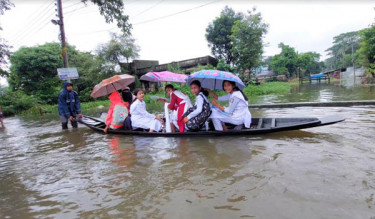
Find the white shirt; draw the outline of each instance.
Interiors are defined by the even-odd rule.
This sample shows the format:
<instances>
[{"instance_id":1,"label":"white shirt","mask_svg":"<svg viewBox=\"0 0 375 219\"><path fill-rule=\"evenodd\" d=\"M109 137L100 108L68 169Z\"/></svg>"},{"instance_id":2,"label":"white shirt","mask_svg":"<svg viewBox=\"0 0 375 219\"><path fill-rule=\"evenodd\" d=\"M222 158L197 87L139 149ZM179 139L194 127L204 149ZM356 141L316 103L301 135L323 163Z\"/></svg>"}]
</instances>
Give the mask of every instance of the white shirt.
<instances>
[{"instance_id":1,"label":"white shirt","mask_svg":"<svg viewBox=\"0 0 375 219\"><path fill-rule=\"evenodd\" d=\"M187 117L190 121L191 118L193 118L202 112L203 108L204 101L205 99L208 103L208 101L207 97L201 92L196 96L195 105L193 106L197 106L195 110L188 115Z\"/></svg>"}]
</instances>

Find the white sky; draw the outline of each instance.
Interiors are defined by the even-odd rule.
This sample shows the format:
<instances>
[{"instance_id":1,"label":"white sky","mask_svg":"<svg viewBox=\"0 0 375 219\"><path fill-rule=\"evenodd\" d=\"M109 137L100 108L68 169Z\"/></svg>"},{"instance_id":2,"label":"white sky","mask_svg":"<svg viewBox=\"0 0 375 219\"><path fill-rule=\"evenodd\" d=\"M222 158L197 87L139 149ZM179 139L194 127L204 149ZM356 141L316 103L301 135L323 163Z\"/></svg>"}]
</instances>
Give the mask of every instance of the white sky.
<instances>
[{"instance_id":1,"label":"white sky","mask_svg":"<svg viewBox=\"0 0 375 219\"><path fill-rule=\"evenodd\" d=\"M295 48L300 52L314 51L320 53L323 59L326 58L325 50L331 46L333 37L342 33L362 29L374 22L375 14L375 3L370 1L303 1L277 1L263 0L251 1L239 0L235 1L225 0L173 0L126 0L125 5L125 11L130 17L130 21L133 25L132 33L141 49L139 59L159 60L159 64L192 58L211 54L205 38L205 29L212 20L219 15L222 9L227 5L237 11L245 12L255 7L262 13L265 22L269 24L269 30L264 40L266 44L264 56L274 55L280 52L277 45L282 42ZM4 28L0 33L16 50L21 46L34 46L58 40L59 28L51 23L50 19L56 19L54 0L13 0L15 6L0 17L0 25ZM63 6L66 35L68 42L82 51L94 51L99 44L107 42L110 38L109 32L118 31L115 24L106 24L97 7L91 3L85 6L77 0L63 0ZM168 15L172 15L165 18L160 18Z\"/></svg>"}]
</instances>

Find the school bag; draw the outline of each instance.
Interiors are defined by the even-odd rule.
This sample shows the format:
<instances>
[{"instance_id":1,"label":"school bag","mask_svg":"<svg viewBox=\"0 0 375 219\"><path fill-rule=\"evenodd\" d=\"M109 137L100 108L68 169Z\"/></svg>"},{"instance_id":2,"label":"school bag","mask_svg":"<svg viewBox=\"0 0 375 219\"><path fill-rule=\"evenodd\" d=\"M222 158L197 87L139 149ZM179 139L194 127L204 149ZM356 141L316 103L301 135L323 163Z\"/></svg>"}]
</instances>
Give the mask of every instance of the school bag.
<instances>
[{"instance_id":1,"label":"school bag","mask_svg":"<svg viewBox=\"0 0 375 219\"><path fill-rule=\"evenodd\" d=\"M123 125L126 118L127 118L128 114L128 109L124 106L119 105L115 105L113 112L112 125L118 126L119 125Z\"/></svg>"},{"instance_id":2,"label":"school bag","mask_svg":"<svg viewBox=\"0 0 375 219\"><path fill-rule=\"evenodd\" d=\"M187 124L186 122L186 127L191 131L199 131L203 126L207 120L210 116L212 111L211 112L211 107L210 105L202 95L200 94L203 98L204 102L203 105L202 112L200 113L196 116L188 120ZM194 106L190 108L183 114L183 118L187 116L197 108L197 107L195 104Z\"/></svg>"}]
</instances>

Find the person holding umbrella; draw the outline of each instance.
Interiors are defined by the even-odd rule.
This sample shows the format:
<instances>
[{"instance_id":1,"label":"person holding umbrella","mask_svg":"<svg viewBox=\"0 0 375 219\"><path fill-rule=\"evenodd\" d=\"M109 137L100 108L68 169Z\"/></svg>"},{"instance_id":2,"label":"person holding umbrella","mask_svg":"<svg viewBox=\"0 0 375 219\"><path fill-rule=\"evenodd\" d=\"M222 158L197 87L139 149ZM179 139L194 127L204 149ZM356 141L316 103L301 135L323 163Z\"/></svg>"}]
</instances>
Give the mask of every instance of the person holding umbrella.
<instances>
[{"instance_id":1,"label":"person holding umbrella","mask_svg":"<svg viewBox=\"0 0 375 219\"><path fill-rule=\"evenodd\" d=\"M250 128L251 122L252 117L248 107L248 99L244 93L237 87L235 82L227 80L223 81L223 88L228 94L220 97L210 90L207 91L213 96L212 105L216 107L212 111L210 118L212 119L216 131L227 131L226 127L223 123L229 123L235 125L243 125L247 128ZM224 107L217 103L217 99L219 101L228 101L230 106Z\"/></svg>"},{"instance_id":2,"label":"person holding umbrella","mask_svg":"<svg viewBox=\"0 0 375 219\"><path fill-rule=\"evenodd\" d=\"M247 128L250 128L251 120L251 116L250 112L248 108L248 102L246 97L241 90L246 87L239 77L234 74L230 72L223 71L217 70L200 70L202 71L195 72L188 77L187 82L188 83L195 80L199 80L201 83L203 88L206 88L214 98L212 104L215 108L212 109L212 113L210 117L214 123L215 129L219 131L226 130L226 128L222 123L230 123L236 125L243 125ZM225 90L228 94L222 97L219 97L209 89L216 90ZM220 106L217 102L217 100L222 101L229 101L229 106L227 107Z\"/></svg>"},{"instance_id":3,"label":"person holding umbrella","mask_svg":"<svg viewBox=\"0 0 375 219\"><path fill-rule=\"evenodd\" d=\"M109 129L117 129L121 128L125 126L127 129L131 128L131 123L128 112L129 112L128 105L124 103L120 93L118 91L128 88L128 85L134 82L134 76L124 74L120 75L115 75L112 77L103 80L98 84L94 88L91 94L92 98L96 98L104 96L109 95L109 99L111 100L110 107L108 111L105 123L106 123L106 127L103 131L108 134Z\"/></svg>"}]
</instances>

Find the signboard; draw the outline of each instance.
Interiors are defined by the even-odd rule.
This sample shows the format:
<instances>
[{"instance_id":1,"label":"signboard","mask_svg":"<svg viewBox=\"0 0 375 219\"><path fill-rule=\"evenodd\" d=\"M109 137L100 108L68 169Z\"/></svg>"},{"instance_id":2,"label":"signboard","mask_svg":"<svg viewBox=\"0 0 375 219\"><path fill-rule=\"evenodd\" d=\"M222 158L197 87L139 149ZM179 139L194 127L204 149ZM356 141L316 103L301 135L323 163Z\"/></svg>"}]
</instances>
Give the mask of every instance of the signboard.
<instances>
[{"instance_id":1,"label":"signboard","mask_svg":"<svg viewBox=\"0 0 375 219\"><path fill-rule=\"evenodd\" d=\"M78 79L79 77L78 72L76 68L58 68L57 70L59 78L63 80Z\"/></svg>"}]
</instances>

